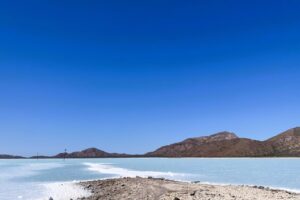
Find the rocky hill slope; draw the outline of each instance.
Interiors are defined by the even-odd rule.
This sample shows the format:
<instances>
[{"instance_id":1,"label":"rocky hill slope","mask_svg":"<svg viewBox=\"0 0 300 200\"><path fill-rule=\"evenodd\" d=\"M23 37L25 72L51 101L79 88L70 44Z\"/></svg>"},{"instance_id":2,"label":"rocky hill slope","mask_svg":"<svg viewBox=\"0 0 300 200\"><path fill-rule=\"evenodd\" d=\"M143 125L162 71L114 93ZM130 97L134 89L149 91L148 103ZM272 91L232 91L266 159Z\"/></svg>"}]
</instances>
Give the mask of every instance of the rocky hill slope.
<instances>
[{"instance_id":1,"label":"rocky hill slope","mask_svg":"<svg viewBox=\"0 0 300 200\"><path fill-rule=\"evenodd\" d=\"M108 157L106 158L113 157L127 157L131 156L126 154L110 153L98 149L96 148L89 148L82 151L80 151L69 153L62 153L58 154L53 158L103 158Z\"/></svg>"},{"instance_id":2,"label":"rocky hill slope","mask_svg":"<svg viewBox=\"0 0 300 200\"><path fill-rule=\"evenodd\" d=\"M154 151L149 153L145 154L146 156L157 157L258 157L271 156L269 157L278 156L300 156L300 128L296 128L290 129L274 137L264 141L252 140L253 139L241 138L237 137L234 133L226 132L222 132L209 136L194 138L190 138L180 142L161 147Z\"/></svg>"},{"instance_id":3,"label":"rocky hill slope","mask_svg":"<svg viewBox=\"0 0 300 200\"><path fill-rule=\"evenodd\" d=\"M274 151L274 155L279 156L300 156L300 127L295 127L297 128L290 129L278 135L267 140L265 143L267 146L267 144L272 146Z\"/></svg>"}]
</instances>

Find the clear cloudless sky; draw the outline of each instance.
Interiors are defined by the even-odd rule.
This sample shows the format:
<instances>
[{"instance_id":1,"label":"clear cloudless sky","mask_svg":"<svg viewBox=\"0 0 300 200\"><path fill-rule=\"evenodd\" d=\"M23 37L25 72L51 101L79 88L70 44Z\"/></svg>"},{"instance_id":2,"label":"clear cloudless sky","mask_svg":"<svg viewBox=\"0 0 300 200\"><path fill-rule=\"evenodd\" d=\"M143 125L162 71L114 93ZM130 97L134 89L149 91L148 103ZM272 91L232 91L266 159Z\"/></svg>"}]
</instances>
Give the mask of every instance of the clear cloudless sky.
<instances>
[{"instance_id":1,"label":"clear cloudless sky","mask_svg":"<svg viewBox=\"0 0 300 200\"><path fill-rule=\"evenodd\" d=\"M225 130L234 132L239 136L262 140L266 139L287 129L300 125L300 1L296 0L229 0L167 1L163 0L135 1L76 1L12 0L0 1L0 153L26 155L34 155L38 152L45 155L52 155L62 151L65 147L70 151L80 150L89 147L96 147L110 152L145 153L163 145L179 141L188 137L202 136Z\"/></svg>"}]
</instances>

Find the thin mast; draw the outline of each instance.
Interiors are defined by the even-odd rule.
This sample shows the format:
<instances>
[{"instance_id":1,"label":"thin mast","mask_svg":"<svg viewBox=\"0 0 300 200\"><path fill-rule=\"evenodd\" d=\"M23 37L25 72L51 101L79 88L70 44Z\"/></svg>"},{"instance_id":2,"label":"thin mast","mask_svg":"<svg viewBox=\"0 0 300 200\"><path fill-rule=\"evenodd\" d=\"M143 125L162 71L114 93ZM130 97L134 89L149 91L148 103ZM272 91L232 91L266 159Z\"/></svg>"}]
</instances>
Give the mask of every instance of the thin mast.
<instances>
[{"instance_id":1,"label":"thin mast","mask_svg":"<svg viewBox=\"0 0 300 200\"><path fill-rule=\"evenodd\" d=\"M67 152L67 149L64 149L64 160L65 160Z\"/></svg>"}]
</instances>

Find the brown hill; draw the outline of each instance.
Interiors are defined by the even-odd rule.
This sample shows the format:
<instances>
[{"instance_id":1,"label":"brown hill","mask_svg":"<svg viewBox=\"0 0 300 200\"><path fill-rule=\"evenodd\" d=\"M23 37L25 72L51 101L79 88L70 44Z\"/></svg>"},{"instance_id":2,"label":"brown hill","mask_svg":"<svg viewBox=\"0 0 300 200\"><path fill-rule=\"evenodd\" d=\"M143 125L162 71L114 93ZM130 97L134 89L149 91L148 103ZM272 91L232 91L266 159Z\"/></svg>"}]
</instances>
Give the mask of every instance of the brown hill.
<instances>
[{"instance_id":1,"label":"brown hill","mask_svg":"<svg viewBox=\"0 0 300 200\"><path fill-rule=\"evenodd\" d=\"M273 147L274 151L274 155L279 156L300 156L300 127L296 127L288 130L278 135L267 140L266 143L267 143Z\"/></svg>"},{"instance_id":2,"label":"brown hill","mask_svg":"<svg viewBox=\"0 0 300 200\"><path fill-rule=\"evenodd\" d=\"M226 132L222 132L209 136L194 138L190 138L178 143L175 143L170 145L164 146L152 152L145 154L146 156L157 157L252 157L275 156L300 156L300 128L293 128L265 141L261 141L244 138L238 138L234 133Z\"/></svg>"},{"instance_id":3,"label":"brown hill","mask_svg":"<svg viewBox=\"0 0 300 200\"><path fill-rule=\"evenodd\" d=\"M93 158L101 158L118 157L128 157L130 156L126 154L110 153L100 150L96 148L89 148L82 151L80 151L69 153L60 153L53 157L58 158Z\"/></svg>"}]
</instances>

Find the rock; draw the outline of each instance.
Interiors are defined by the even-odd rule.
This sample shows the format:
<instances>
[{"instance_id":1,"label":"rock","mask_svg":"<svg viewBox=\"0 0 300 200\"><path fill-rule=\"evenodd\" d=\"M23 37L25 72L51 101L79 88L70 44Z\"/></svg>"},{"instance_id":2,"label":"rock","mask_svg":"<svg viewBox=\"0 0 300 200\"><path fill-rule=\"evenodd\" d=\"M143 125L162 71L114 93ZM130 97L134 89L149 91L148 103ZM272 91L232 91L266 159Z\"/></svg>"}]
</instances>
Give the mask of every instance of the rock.
<instances>
[{"instance_id":1,"label":"rock","mask_svg":"<svg viewBox=\"0 0 300 200\"><path fill-rule=\"evenodd\" d=\"M177 197L173 197L175 198L172 200L181 200Z\"/></svg>"},{"instance_id":2,"label":"rock","mask_svg":"<svg viewBox=\"0 0 300 200\"><path fill-rule=\"evenodd\" d=\"M257 185L253 186L253 188L260 189L267 189L265 187L261 186L255 186Z\"/></svg>"},{"instance_id":3,"label":"rock","mask_svg":"<svg viewBox=\"0 0 300 200\"><path fill-rule=\"evenodd\" d=\"M49 199L50 200L54 200L51 196Z\"/></svg>"},{"instance_id":4,"label":"rock","mask_svg":"<svg viewBox=\"0 0 300 200\"><path fill-rule=\"evenodd\" d=\"M190 193L190 196L194 196L196 193L196 191L194 191Z\"/></svg>"}]
</instances>

